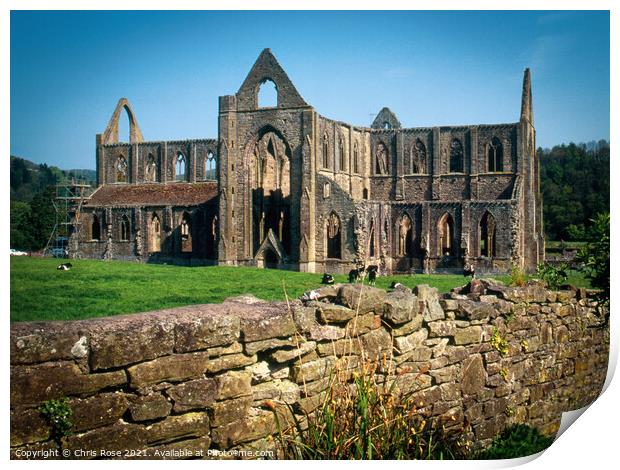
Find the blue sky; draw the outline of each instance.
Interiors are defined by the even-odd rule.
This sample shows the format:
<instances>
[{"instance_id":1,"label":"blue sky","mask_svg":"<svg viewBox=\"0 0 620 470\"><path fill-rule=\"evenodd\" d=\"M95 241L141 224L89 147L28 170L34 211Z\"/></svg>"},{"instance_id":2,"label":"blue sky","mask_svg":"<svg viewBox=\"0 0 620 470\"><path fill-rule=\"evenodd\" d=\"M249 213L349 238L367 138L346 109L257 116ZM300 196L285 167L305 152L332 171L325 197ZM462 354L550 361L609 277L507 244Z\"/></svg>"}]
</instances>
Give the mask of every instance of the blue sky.
<instances>
[{"instance_id":1,"label":"blue sky","mask_svg":"<svg viewBox=\"0 0 620 470\"><path fill-rule=\"evenodd\" d=\"M562 143L609 139L609 14L605 12L536 11L464 12L117 12L51 12L11 12L11 154L65 168L95 168L95 134L103 132L119 97L128 97L146 140L217 137L218 95L235 94L262 49L269 46L305 100L324 116L358 125L368 125L383 106L390 106L405 127L463 124L514 122L519 119L521 87L524 67L531 67L538 146L547 147Z\"/></svg>"}]
</instances>

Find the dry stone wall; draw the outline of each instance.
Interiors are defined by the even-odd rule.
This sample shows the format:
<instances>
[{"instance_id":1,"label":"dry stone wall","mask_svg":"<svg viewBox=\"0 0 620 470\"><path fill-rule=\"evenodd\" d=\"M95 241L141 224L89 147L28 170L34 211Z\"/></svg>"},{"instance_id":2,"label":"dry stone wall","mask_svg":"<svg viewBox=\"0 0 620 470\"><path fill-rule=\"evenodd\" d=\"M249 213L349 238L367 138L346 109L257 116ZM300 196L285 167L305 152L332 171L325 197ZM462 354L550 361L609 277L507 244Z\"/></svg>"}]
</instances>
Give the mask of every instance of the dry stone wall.
<instances>
[{"instance_id":1,"label":"dry stone wall","mask_svg":"<svg viewBox=\"0 0 620 470\"><path fill-rule=\"evenodd\" d=\"M82 321L19 323L11 326L11 457L52 455L62 449L70 458L173 458L214 456L217 450L274 450L277 417L281 424L316 409L325 398L334 371L347 380L364 365L376 361L376 382L393 385L401 392L414 395L420 413L440 419L448 428L465 429L465 436L476 447L483 447L509 423L525 422L550 435L557 431L562 411L580 408L593 401L602 390L608 362L608 329L601 328L595 302L584 289L552 292L535 283L517 289L487 280L477 280L444 296L426 285L387 291L360 285L330 285L314 291L313 300L271 304L248 296L233 298L221 304L186 307L148 313ZM40 408L47 400L67 397L73 414L71 434L56 439Z\"/></svg>"}]
</instances>

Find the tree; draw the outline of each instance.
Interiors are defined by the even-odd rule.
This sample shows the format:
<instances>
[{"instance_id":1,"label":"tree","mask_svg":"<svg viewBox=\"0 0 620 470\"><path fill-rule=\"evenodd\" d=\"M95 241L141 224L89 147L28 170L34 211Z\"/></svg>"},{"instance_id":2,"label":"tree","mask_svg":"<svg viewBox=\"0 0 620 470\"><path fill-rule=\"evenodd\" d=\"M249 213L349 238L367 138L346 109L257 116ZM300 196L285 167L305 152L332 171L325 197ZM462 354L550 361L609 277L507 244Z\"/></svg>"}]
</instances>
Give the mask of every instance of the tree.
<instances>
[{"instance_id":1,"label":"tree","mask_svg":"<svg viewBox=\"0 0 620 470\"><path fill-rule=\"evenodd\" d=\"M31 221L33 240L33 248L38 249L45 246L50 236L55 224L55 210L53 204L53 200L55 196L54 187L50 186L45 190L36 194L33 199L31 205Z\"/></svg>"},{"instance_id":2,"label":"tree","mask_svg":"<svg viewBox=\"0 0 620 470\"><path fill-rule=\"evenodd\" d=\"M33 238L31 222L31 213L30 206L28 203L16 201L11 201L10 208L10 244L11 248L25 250L29 250L33 249Z\"/></svg>"},{"instance_id":3,"label":"tree","mask_svg":"<svg viewBox=\"0 0 620 470\"><path fill-rule=\"evenodd\" d=\"M586 246L579 251L577 259L584 264L584 270L585 274L591 281L592 286L602 290L602 299L604 304L608 307L610 296L610 213L599 213L592 221L592 227L590 231L590 240ZM609 309L607 310L606 323L608 322Z\"/></svg>"}]
</instances>

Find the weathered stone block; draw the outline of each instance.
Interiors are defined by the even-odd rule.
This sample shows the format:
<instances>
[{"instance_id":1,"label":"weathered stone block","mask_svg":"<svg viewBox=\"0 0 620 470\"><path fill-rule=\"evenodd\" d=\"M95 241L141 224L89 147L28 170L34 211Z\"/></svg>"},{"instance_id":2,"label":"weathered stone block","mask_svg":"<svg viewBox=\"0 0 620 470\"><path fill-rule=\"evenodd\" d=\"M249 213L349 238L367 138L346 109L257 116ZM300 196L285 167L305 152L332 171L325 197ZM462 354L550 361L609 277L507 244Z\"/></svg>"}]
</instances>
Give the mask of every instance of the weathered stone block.
<instances>
[{"instance_id":1,"label":"weathered stone block","mask_svg":"<svg viewBox=\"0 0 620 470\"><path fill-rule=\"evenodd\" d=\"M428 329L423 328L412 334L407 336L402 336L394 338L394 346L397 352L401 354L408 352L417 347L421 346L428 336Z\"/></svg>"},{"instance_id":2,"label":"weathered stone block","mask_svg":"<svg viewBox=\"0 0 620 470\"><path fill-rule=\"evenodd\" d=\"M477 354L468 358L463 362L461 372L461 389L464 394L472 395L482 390L486 383L486 374L481 354Z\"/></svg>"},{"instance_id":3,"label":"weathered stone block","mask_svg":"<svg viewBox=\"0 0 620 470\"><path fill-rule=\"evenodd\" d=\"M383 319L388 321L395 325L399 325L411 321L414 315L418 315L418 301L416 296L403 290L395 290L385 296L384 300L382 316Z\"/></svg>"},{"instance_id":4,"label":"weathered stone block","mask_svg":"<svg viewBox=\"0 0 620 470\"><path fill-rule=\"evenodd\" d=\"M423 320L423 316L419 314L414 316L410 322L406 323L401 326L397 328L392 328L391 332L393 336L402 336L407 335L416 331L422 326Z\"/></svg>"},{"instance_id":5,"label":"weathered stone block","mask_svg":"<svg viewBox=\"0 0 620 470\"><path fill-rule=\"evenodd\" d=\"M304 355L312 351L316 348L316 342L312 341L303 341L295 344L293 349L283 349L273 352L270 357L276 362L283 363L295 359Z\"/></svg>"},{"instance_id":6,"label":"weathered stone block","mask_svg":"<svg viewBox=\"0 0 620 470\"><path fill-rule=\"evenodd\" d=\"M315 341L336 340L344 338L345 334L344 328L328 325L316 325L310 329L310 339Z\"/></svg>"},{"instance_id":7,"label":"weathered stone block","mask_svg":"<svg viewBox=\"0 0 620 470\"><path fill-rule=\"evenodd\" d=\"M291 313L285 310L270 308L263 308L256 311L246 311L241 319L241 330L242 336L245 342L259 341L271 338L286 337L294 335L296 331L296 327Z\"/></svg>"},{"instance_id":8,"label":"weathered stone block","mask_svg":"<svg viewBox=\"0 0 620 470\"><path fill-rule=\"evenodd\" d=\"M373 360L381 359L385 355L389 356L392 348L392 340L390 334L386 332L383 328L379 328L363 335L359 337L361 341L363 350L366 354L366 358L372 361Z\"/></svg>"},{"instance_id":9,"label":"weathered stone block","mask_svg":"<svg viewBox=\"0 0 620 470\"><path fill-rule=\"evenodd\" d=\"M324 377L330 375L330 369L333 365L335 361L330 356L325 358L321 358L310 362L299 363L292 367L291 374L292 379L297 383L310 382Z\"/></svg>"},{"instance_id":10,"label":"weathered stone block","mask_svg":"<svg viewBox=\"0 0 620 470\"><path fill-rule=\"evenodd\" d=\"M219 402L211 404L209 408L210 422L212 426L219 426L243 419L248 415L249 409L254 399L250 396L246 396L238 398Z\"/></svg>"},{"instance_id":11,"label":"weathered stone block","mask_svg":"<svg viewBox=\"0 0 620 470\"><path fill-rule=\"evenodd\" d=\"M441 299L439 302L444 311L456 311L458 307L458 303L456 300L452 299Z\"/></svg>"},{"instance_id":12,"label":"weathered stone block","mask_svg":"<svg viewBox=\"0 0 620 470\"><path fill-rule=\"evenodd\" d=\"M474 320L481 320L495 317L498 314L491 304L480 302L469 301L460 301L458 304L458 309L456 312L456 318L460 319L464 319L469 321Z\"/></svg>"},{"instance_id":13,"label":"weathered stone block","mask_svg":"<svg viewBox=\"0 0 620 470\"><path fill-rule=\"evenodd\" d=\"M326 304L321 307L319 316L324 323L344 323L351 319L357 315L355 311L347 307L341 305L333 304Z\"/></svg>"},{"instance_id":14,"label":"weathered stone block","mask_svg":"<svg viewBox=\"0 0 620 470\"><path fill-rule=\"evenodd\" d=\"M453 321L434 321L429 323L428 322L429 334L429 338L452 336L454 336L457 330L456 323Z\"/></svg>"},{"instance_id":15,"label":"weathered stone block","mask_svg":"<svg viewBox=\"0 0 620 470\"><path fill-rule=\"evenodd\" d=\"M317 324L316 317L316 308L310 307L296 306L293 310L293 319L298 332L303 333L309 332L311 328Z\"/></svg>"},{"instance_id":16,"label":"weathered stone block","mask_svg":"<svg viewBox=\"0 0 620 470\"><path fill-rule=\"evenodd\" d=\"M361 314L372 312L381 312L383 301L386 295L384 290L360 284L346 284L339 289L338 296L339 303Z\"/></svg>"},{"instance_id":17,"label":"weathered stone block","mask_svg":"<svg viewBox=\"0 0 620 470\"><path fill-rule=\"evenodd\" d=\"M220 400L234 398L242 396L251 395L252 391L251 386L251 374L246 371L231 371L220 375L215 378L217 386L217 399Z\"/></svg>"},{"instance_id":18,"label":"weathered stone block","mask_svg":"<svg viewBox=\"0 0 620 470\"><path fill-rule=\"evenodd\" d=\"M47 421L42 415L38 409L18 407L10 410L10 446L21 446L27 444L46 440L50 438L51 434L51 429Z\"/></svg>"},{"instance_id":19,"label":"weathered stone block","mask_svg":"<svg viewBox=\"0 0 620 470\"><path fill-rule=\"evenodd\" d=\"M207 457L211 442L210 437L200 437L200 438L184 440L159 446L147 448L146 451L149 459L160 460L174 460L200 458Z\"/></svg>"},{"instance_id":20,"label":"weathered stone block","mask_svg":"<svg viewBox=\"0 0 620 470\"><path fill-rule=\"evenodd\" d=\"M248 417L239 421L226 424L212 430L212 440L219 448L226 449L243 442L256 440L276 432L277 428L274 413L267 411L259 413L255 416Z\"/></svg>"},{"instance_id":21,"label":"weathered stone block","mask_svg":"<svg viewBox=\"0 0 620 470\"><path fill-rule=\"evenodd\" d=\"M273 338L265 340L248 343L245 343L245 350L246 354L250 355L254 355L258 352L284 347L290 346L295 346L296 342L293 337L287 338Z\"/></svg>"},{"instance_id":22,"label":"weathered stone block","mask_svg":"<svg viewBox=\"0 0 620 470\"><path fill-rule=\"evenodd\" d=\"M473 327L461 328L457 329L454 335L454 340L456 345L460 345L476 343L480 343L483 338L483 331L482 327L478 326L471 326Z\"/></svg>"},{"instance_id":23,"label":"weathered stone block","mask_svg":"<svg viewBox=\"0 0 620 470\"><path fill-rule=\"evenodd\" d=\"M131 385L134 389L165 381L173 382L177 382L189 379L198 378L203 374L209 361L208 353L202 352L178 354L163 357L129 367L127 371L129 375Z\"/></svg>"},{"instance_id":24,"label":"weathered stone block","mask_svg":"<svg viewBox=\"0 0 620 470\"><path fill-rule=\"evenodd\" d=\"M345 327L345 336L352 337L361 335L378 328L381 326L381 318L379 315L375 315L372 311L365 314L356 316L347 323Z\"/></svg>"},{"instance_id":25,"label":"weathered stone block","mask_svg":"<svg viewBox=\"0 0 620 470\"><path fill-rule=\"evenodd\" d=\"M215 401L218 396L218 387L215 379L208 378L193 380L170 388L166 391L167 395L174 401L174 412L183 412L195 409L204 408Z\"/></svg>"},{"instance_id":26,"label":"weathered stone block","mask_svg":"<svg viewBox=\"0 0 620 470\"><path fill-rule=\"evenodd\" d=\"M434 378L436 383L441 384L445 382L452 382L456 380L458 372L458 368L454 365L446 367L436 370L432 370L428 373Z\"/></svg>"},{"instance_id":27,"label":"weathered stone block","mask_svg":"<svg viewBox=\"0 0 620 470\"><path fill-rule=\"evenodd\" d=\"M231 344L238 340L240 333L240 321L238 317L233 315L217 314L212 314L208 315L204 313L203 314L192 318L185 319L175 326L175 352L188 352Z\"/></svg>"},{"instance_id":28,"label":"weathered stone block","mask_svg":"<svg viewBox=\"0 0 620 470\"><path fill-rule=\"evenodd\" d=\"M348 338L318 344L317 350L321 356L334 355L332 356L355 355L361 354L360 342L358 339Z\"/></svg>"},{"instance_id":29,"label":"weathered stone block","mask_svg":"<svg viewBox=\"0 0 620 470\"><path fill-rule=\"evenodd\" d=\"M147 421L167 416L170 412L172 408L172 404L162 395L157 393L146 395L134 399L129 408L132 421Z\"/></svg>"},{"instance_id":30,"label":"weathered stone block","mask_svg":"<svg viewBox=\"0 0 620 470\"><path fill-rule=\"evenodd\" d=\"M78 359L87 356L89 349L88 340L89 336L87 331L82 331L74 325L61 322L42 322L35 325L28 323L15 323L11 325L10 346L11 365L40 363L57 360L70 359Z\"/></svg>"},{"instance_id":31,"label":"weathered stone block","mask_svg":"<svg viewBox=\"0 0 620 470\"><path fill-rule=\"evenodd\" d=\"M250 365L257 362L257 355L247 356L244 354L232 354L209 360L205 365L205 371L209 373L216 373L224 370L228 370Z\"/></svg>"},{"instance_id":32,"label":"weathered stone block","mask_svg":"<svg viewBox=\"0 0 620 470\"><path fill-rule=\"evenodd\" d=\"M205 436L209 434L209 418L207 412L192 412L180 415L170 416L162 421L153 424L145 428L146 440L149 444L158 444L170 441Z\"/></svg>"},{"instance_id":33,"label":"weathered stone block","mask_svg":"<svg viewBox=\"0 0 620 470\"><path fill-rule=\"evenodd\" d=\"M67 362L51 362L33 366L12 366L11 371L11 405L26 404L38 404L50 399L73 395L92 394L102 389L125 384L128 381L124 370L110 372L90 374L83 373L75 363Z\"/></svg>"},{"instance_id":34,"label":"weathered stone block","mask_svg":"<svg viewBox=\"0 0 620 470\"><path fill-rule=\"evenodd\" d=\"M170 321L146 321L134 315L125 317L121 319L97 323L98 328L93 328L90 339L90 346L91 350L90 361L93 370L112 368L152 359L173 353L175 335L174 330L174 324Z\"/></svg>"},{"instance_id":35,"label":"weathered stone block","mask_svg":"<svg viewBox=\"0 0 620 470\"><path fill-rule=\"evenodd\" d=\"M142 449L146 442L146 431L142 426L134 424L128 424L120 421L113 425L96 429L85 433L70 436L63 439L63 448L72 452L72 456L76 457L75 450L89 453L87 458L101 457L102 452L110 453L114 453L116 458L122 457L122 452L128 449Z\"/></svg>"},{"instance_id":36,"label":"weathered stone block","mask_svg":"<svg viewBox=\"0 0 620 470\"><path fill-rule=\"evenodd\" d=\"M120 418L121 418L129 406L131 395L123 393L103 393L96 396L84 399L74 399L70 401L70 406L73 412L73 431L78 432L104 426L115 423Z\"/></svg>"},{"instance_id":37,"label":"weathered stone block","mask_svg":"<svg viewBox=\"0 0 620 470\"><path fill-rule=\"evenodd\" d=\"M252 392L254 400L273 400L288 404L292 404L299 400L300 396L300 386L287 380L274 380L276 381L267 382L253 386L252 388Z\"/></svg>"}]
</instances>

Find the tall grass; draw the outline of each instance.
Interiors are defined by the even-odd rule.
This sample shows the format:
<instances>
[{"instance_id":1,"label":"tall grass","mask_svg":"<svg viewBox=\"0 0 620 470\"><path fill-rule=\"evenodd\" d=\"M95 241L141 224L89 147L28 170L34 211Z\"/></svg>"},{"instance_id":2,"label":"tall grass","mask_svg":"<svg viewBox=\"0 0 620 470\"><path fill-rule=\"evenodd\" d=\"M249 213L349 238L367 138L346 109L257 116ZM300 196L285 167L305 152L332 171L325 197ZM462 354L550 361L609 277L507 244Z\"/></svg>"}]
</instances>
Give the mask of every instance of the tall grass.
<instances>
[{"instance_id":1,"label":"tall grass","mask_svg":"<svg viewBox=\"0 0 620 470\"><path fill-rule=\"evenodd\" d=\"M313 413L306 413L302 419L294 418L294 426L284 430L280 428L278 440L285 458L290 459L451 459L463 458L466 449L458 440L458 434L448 434L439 421L426 419L416 406L412 395L401 395L392 381L381 383L377 382L376 363L367 362L357 371L352 374L352 382L348 381L349 374L336 370L330 377L330 385L319 407Z\"/></svg>"}]
</instances>

